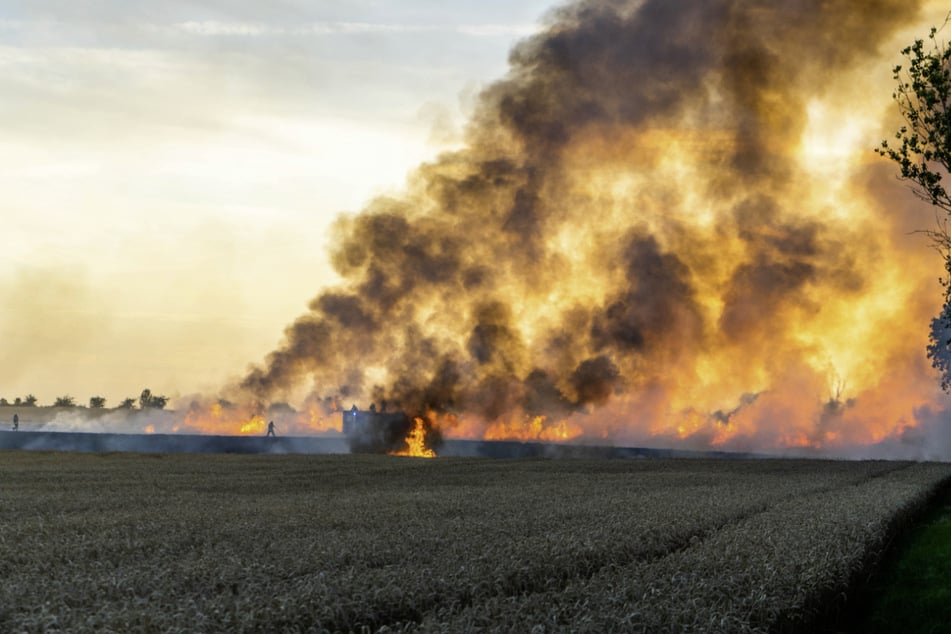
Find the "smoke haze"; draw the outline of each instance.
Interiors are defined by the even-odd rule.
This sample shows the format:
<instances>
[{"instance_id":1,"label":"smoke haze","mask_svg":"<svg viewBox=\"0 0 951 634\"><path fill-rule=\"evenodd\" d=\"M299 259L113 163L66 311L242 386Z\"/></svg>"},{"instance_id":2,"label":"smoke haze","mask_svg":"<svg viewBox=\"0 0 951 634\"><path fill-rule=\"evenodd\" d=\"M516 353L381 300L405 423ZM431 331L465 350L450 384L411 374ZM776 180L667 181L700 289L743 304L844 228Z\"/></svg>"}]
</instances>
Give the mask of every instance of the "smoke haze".
<instances>
[{"instance_id":1,"label":"smoke haze","mask_svg":"<svg viewBox=\"0 0 951 634\"><path fill-rule=\"evenodd\" d=\"M889 103L892 56L920 20L921 2L800 0L783 3L734 0L620 2L608 0L576 3L551 14L547 28L511 51L509 74L482 92L466 133L466 145L416 169L404 194L376 199L359 213L341 217L335 224L330 258L342 284L321 292L286 330L283 343L245 376L234 393L264 403L287 398L305 386L311 402L386 403L429 418L448 437L590 440L746 450L821 450L850 455L950 456L944 398L924 356L928 323L940 303L939 262L909 231L930 225L931 217L870 151L895 122Z\"/></svg>"}]
</instances>

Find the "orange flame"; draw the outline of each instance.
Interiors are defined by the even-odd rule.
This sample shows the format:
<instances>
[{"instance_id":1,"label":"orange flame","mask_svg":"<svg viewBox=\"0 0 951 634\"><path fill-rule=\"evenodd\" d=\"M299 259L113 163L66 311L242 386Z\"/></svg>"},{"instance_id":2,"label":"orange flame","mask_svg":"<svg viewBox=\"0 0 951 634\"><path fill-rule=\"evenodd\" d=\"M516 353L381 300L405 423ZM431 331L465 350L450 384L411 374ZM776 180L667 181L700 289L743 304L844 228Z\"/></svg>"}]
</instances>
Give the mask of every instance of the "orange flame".
<instances>
[{"instance_id":1,"label":"orange flame","mask_svg":"<svg viewBox=\"0 0 951 634\"><path fill-rule=\"evenodd\" d=\"M225 406L217 402L207 406L194 406L186 413L183 428L207 434L236 435L252 435L263 434L268 424L262 415L248 413L246 409L233 406Z\"/></svg>"},{"instance_id":2,"label":"orange flame","mask_svg":"<svg viewBox=\"0 0 951 634\"><path fill-rule=\"evenodd\" d=\"M334 434L342 433L339 405L335 402L309 402L299 411L288 406L272 407L265 411L255 405L214 402L210 404L193 403L184 415L184 419L179 428L192 432L207 434L234 435L257 435L266 433L269 420L274 420L279 434L289 435Z\"/></svg>"},{"instance_id":3,"label":"orange flame","mask_svg":"<svg viewBox=\"0 0 951 634\"><path fill-rule=\"evenodd\" d=\"M258 414L240 426L239 431L239 435L259 435L264 433L267 428L267 423L263 417Z\"/></svg>"},{"instance_id":4,"label":"orange flame","mask_svg":"<svg viewBox=\"0 0 951 634\"><path fill-rule=\"evenodd\" d=\"M426 432L424 422L421 418L417 417L414 420L415 425L406 438L407 449L399 452L391 452L390 455L415 457L424 458L435 458L436 454L434 450L425 447Z\"/></svg>"},{"instance_id":5,"label":"orange flame","mask_svg":"<svg viewBox=\"0 0 951 634\"><path fill-rule=\"evenodd\" d=\"M316 433L335 432L342 433L342 423L339 408L328 412L322 408L312 407L308 408L308 413L309 430Z\"/></svg>"},{"instance_id":6,"label":"orange flame","mask_svg":"<svg viewBox=\"0 0 951 634\"><path fill-rule=\"evenodd\" d=\"M565 420L560 420L550 424L546 416L522 417L514 417L508 421L496 421L489 425L482 436L484 440L512 440L558 442L572 440L579 437L582 433L582 428L576 424L572 424Z\"/></svg>"}]
</instances>

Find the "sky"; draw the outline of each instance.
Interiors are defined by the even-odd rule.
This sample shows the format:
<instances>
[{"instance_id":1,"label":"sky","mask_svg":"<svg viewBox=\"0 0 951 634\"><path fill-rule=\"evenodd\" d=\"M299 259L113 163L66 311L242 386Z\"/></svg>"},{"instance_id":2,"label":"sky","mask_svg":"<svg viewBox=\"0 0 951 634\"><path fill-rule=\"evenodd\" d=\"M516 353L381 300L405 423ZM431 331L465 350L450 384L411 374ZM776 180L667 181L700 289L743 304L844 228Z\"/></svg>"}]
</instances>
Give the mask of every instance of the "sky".
<instances>
[{"instance_id":1,"label":"sky","mask_svg":"<svg viewBox=\"0 0 951 634\"><path fill-rule=\"evenodd\" d=\"M375 196L400 189L411 168L459 145L465 122L479 90L505 73L509 48L537 29L551 1L322 0L169 2L7 0L0 7L0 179L4 194L0 202L0 337L4 351L0 372L0 396L10 400L33 393L43 405L67 394L83 405L91 396L105 396L109 407L148 388L172 398L213 390L244 372L278 344L284 329L322 288L337 281L327 261L327 228L341 213L358 211Z\"/></svg>"}]
</instances>

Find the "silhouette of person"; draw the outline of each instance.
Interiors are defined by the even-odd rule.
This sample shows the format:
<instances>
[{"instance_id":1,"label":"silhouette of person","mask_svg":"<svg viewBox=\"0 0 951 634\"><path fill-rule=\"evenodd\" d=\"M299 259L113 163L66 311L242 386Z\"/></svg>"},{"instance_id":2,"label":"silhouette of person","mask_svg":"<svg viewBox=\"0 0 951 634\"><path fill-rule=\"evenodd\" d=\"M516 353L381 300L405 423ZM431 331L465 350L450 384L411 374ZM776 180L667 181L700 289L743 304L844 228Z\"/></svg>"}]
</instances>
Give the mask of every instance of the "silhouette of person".
<instances>
[{"instance_id":1,"label":"silhouette of person","mask_svg":"<svg viewBox=\"0 0 951 634\"><path fill-rule=\"evenodd\" d=\"M269 421L266 436L272 437L276 437L274 421Z\"/></svg>"},{"instance_id":2,"label":"silhouette of person","mask_svg":"<svg viewBox=\"0 0 951 634\"><path fill-rule=\"evenodd\" d=\"M18 431L19 423L19 419L18 414L15 413L13 417L13 428L12 426L13 431Z\"/></svg>"}]
</instances>

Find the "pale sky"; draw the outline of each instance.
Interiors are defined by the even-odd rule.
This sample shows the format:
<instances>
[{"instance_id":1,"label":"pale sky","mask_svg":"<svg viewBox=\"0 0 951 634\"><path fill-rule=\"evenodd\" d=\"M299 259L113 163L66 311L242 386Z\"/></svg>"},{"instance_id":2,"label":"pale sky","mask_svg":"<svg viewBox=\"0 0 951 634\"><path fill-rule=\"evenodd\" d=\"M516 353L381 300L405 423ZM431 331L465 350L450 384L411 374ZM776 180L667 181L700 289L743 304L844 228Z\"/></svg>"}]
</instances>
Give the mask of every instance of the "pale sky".
<instances>
[{"instance_id":1,"label":"pale sky","mask_svg":"<svg viewBox=\"0 0 951 634\"><path fill-rule=\"evenodd\" d=\"M214 391L278 345L284 326L306 310L306 303L334 279L326 260L326 228L341 211L357 212L374 195L400 189L409 169L460 143L462 125L479 89L505 74L508 50L537 27L554 1L464 0L290 0L276 1L8 0L0 5L0 233L4 237L0 254L0 395L11 401L32 392L44 405L67 393L82 404L99 394L112 406L146 387L171 397Z\"/></svg>"}]
</instances>

